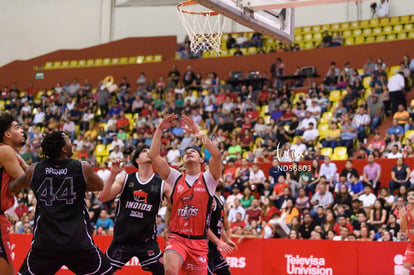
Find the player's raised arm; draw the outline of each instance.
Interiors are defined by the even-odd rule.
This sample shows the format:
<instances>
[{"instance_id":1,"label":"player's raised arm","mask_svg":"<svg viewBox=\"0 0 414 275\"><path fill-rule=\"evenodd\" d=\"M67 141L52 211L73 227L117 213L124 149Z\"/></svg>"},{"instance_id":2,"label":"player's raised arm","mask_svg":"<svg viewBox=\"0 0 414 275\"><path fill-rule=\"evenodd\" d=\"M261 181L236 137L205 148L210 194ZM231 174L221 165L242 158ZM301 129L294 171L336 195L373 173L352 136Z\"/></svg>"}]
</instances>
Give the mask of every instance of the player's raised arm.
<instances>
[{"instance_id":1,"label":"player's raised arm","mask_svg":"<svg viewBox=\"0 0 414 275\"><path fill-rule=\"evenodd\" d=\"M124 180L125 180L125 175L123 176L119 176L117 177L118 174L124 170L124 165L122 161L121 160L117 160L113 162L112 161L110 175L104 182L104 186L102 190L99 194L97 199L103 202L111 200L114 198L121 192Z\"/></svg>"},{"instance_id":2,"label":"player's raised arm","mask_svg":"<svg viewBox=\"0 0 414 275\"><path fill-rule=\"evenodd\" d=\"M33 164L26 169L26 170L21 176L14 180L9 183L8 187L8 191L11 193L15 194L22 190L22 189L27 188L29 187L31 178L32 178L33 171L36 164Z\"/></svg>"},{"instance_id":3,"label":"player's raised arm","mask_svg":"<svg viewBox=\"0 0 414 275\"><path fill-rule=\"evenodd\" d=\"M87 184L87 191L101 191L103 188L103 181L96 173L93 169L88 162L83 161L82 164L83 173Z\"/></svg>"},{"instance_id":4,"label":"player's raised arm","mask_svg":"<svg viewBox=\"0 0 414 275\"><path fill-rule=\"evenodd\" d=\"M174 114L169 114L164 117L161 122L156 129L155 133L154 133L150 149L149 156L156 171L160 176L164 180L168 178L170 172L170 168L167 162L161 157L160 152L161 141L162 131L169 128L171 121L177 118L177 115L173 113Z\"/></svg>"},{"instance_id":5,"label":"player's raised arm","mask_svg":"<svg viewBox=\"0 0 414 275\"><path fill-rule=\"evenodd\" d=\"M407 211L404 205L404 204L396 206L398 207L400 222L400 228L402 232L408 231L406 230L408 229L407 222Z\"/></svg>"},{"instance_id":6,"label":"player's raised arm","mask_svg":"<svg viewBox=\"0 0 414 275\"><path fill-rule=\"evenodd\" d=\"M209 162L209 170L214 179L217 180L221 177L222 165L221 153L216 145L212 140L205 135L195 123L191 117L184 115L183 114L182 119L185 124L185 130L190 133L195 135L198 140L202 142L211 155Z\"/></svg>"},{"instance_id":7,"label":"player's raised arm","mask_svg":"<svg viewBox=\"0 0 414 275\"><path fill-rule=\"evenodd\" d=\"M19 164L17 159L16 152L9 146L0 146L0 153L1 157L0 162L0 166L4 168L7 173L12 179L16 179L22 175L24 174L24 172L22 168Z\"/></svg>"}]
</instances>

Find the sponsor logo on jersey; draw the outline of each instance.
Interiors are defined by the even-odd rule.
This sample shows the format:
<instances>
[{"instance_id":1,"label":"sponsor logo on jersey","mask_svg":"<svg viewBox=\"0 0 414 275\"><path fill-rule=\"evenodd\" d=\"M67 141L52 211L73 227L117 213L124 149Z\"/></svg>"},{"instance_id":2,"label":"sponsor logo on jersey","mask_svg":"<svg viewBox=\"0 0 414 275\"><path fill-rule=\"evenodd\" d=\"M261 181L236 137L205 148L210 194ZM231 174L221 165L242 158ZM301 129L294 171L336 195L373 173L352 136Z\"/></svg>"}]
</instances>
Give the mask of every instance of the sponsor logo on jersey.
<instances>
[{"instance_id":1,"label":"sponsor logo on jersey","mask_svg":"<svg viewBox=\"0 0 414 275\"><path fill-rule=\"evenodd\" d=\"M203 266L201 265L199 265L187 264L186 269L188 270L195 271L199 271L203 270Z\"/></svg>"},{"instance_id":2,"label":"sponsor logo on jersey","mask_svg":"<svg viewBox=\"0 0 414 275\"><path fill-rule=\"evenodd\" d=\"M194 191L199 192L206 192L206 189L203 187L196 187L195 186Z\"/></svg>"},{"instance_id":3,"label":"sponsor logo on jersey","mask_svg":"<svg viewBox=\"0 0 414 275\"><path fill-rule=\"evenodd\" d=\"M150 257L155 255L155 252L153 250L149 250L148 252L147 250L147 255L150 256Z\"/></svg>"},{"instance_id":4,"label":"sponsor logo on jersey","mask_svg":"<svg viewBox=\"0 0 414 275\"><path fill-rule=\"evenodd\" d=\"M184 208L178 208L177 211L177 215L185 220L191 218L189 217L193 217L197 216L199 209L195 207L192 205L185 205Z\"/></svg>"},{"instance_id":5,"label":"sponsor logo on jersey","mask_svg":"<svg viewBox=\"0 0 414 275\"><path fill-rule=\"evenodd\" d=\"M135 185L134 184L133 182L129 182L128 186L131 188Z\"/></svg>"},{"instance_id":6,"label":"sponsor logo on jersey","mask_svg":"<svg viewBox=\"0 0 414 275\"><path fill-rule=\"evenodd\" d=\"M177 187L177 192L179 193L183 192L184 189L183 186L179 185Z\"/></svg>"},{"instance_id":7,"label":"sponsor logo on jersey","mask_svg":"<svg viewBox=\"0 0 414 275\"><path fill-rule=\"evenodd\" d=\"M190 203L186 201L191 201L191 200L193 197L192 193L190 196L184 196L182 199L183 203L185 204L187 203L185 202Z\"/></svg>"},{"instance_id":8,"label":"sponsor logo on jersey","mask_svg":"<svg viewBox=\"0 0 414 275\"><path fill-rule=\"evenodd\" d=\"M140 210L148 212L150 212L152 208L152 206L153 205L144 203L133 201L127 201L125 207L125 208L129 209Z\"/></svg>"},{"instance_id":9,"label":"sponsor logo on jersey","mask_svg":"<svg viewBox=\"0 0 414 275\"><path fill-rule=\"evenodd\" d=\"M141 190L137 190L133 192L134 198L135 201L140 202L147 203L148 195L147 193Z\"/></svg>"}]
</instances>

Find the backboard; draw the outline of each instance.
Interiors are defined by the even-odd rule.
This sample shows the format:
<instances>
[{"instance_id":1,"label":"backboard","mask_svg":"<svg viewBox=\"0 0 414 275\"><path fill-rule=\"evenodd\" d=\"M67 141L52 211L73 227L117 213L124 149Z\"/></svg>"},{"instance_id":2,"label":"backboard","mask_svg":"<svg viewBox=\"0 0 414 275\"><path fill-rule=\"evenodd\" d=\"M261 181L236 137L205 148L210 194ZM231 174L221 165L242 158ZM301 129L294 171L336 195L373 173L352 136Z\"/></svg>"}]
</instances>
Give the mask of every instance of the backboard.
<instances>
[{"instance_id":1,"label":"backboard","mask_svg":"<svg viewBox=\"0 0 414 275\"><path fill-rule=\"evenodd\" d=\"M295 14L294 10L296 7L331 4L346 2L351 2L355 3L367 0L195 0L195 1L212 10L216 11L233 20L245 26L286 43L290 43L294 40Z\"/></svg>"}]
</instances>

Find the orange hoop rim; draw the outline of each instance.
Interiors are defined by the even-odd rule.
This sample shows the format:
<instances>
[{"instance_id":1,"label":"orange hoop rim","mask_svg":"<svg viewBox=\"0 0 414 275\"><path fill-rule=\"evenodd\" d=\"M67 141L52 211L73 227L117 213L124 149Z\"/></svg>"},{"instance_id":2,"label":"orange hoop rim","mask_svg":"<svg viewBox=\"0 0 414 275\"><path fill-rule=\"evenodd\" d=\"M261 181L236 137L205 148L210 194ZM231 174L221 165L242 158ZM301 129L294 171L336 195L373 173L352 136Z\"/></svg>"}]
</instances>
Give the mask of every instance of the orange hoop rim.
<instances>
[{"instance_id":1,"label":"orange hoop rim","mask_svg":"<svg viewBox=\"0 0 414 275\"><path fill-rule=\"evenodd\" d=\"M183 9L184 7L194 5L201 5L197 2L193 1L186 1L179 3L177 6L177 10L182 13L194 15L211 16L216 16L220 13L213 11L207 12L209 11L203 12L196 12L190 11Z\"/></svg>"}]
</instances>

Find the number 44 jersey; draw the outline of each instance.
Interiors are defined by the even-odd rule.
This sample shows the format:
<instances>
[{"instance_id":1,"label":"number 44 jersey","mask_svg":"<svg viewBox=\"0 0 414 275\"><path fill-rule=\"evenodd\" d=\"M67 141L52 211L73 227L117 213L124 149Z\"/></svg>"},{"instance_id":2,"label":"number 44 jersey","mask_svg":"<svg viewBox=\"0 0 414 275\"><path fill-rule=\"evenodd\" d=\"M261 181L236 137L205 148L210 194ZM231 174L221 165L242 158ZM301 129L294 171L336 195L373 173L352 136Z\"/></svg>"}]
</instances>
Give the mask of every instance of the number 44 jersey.
<instances>
[{"instance_id":1,"label":"number 44 jersey","mask_svg":"<svg viewBox=\"0 0 414 275\"><path fill-rule=\"evenodd\" d=\"M76 160L69 159L61 160L51 160L45 159L35 165L30 185L31 189L33 190L37 200L32 248L43 248L58 249L64 247L67 249L77 249L90 247L92 240L90 233L90 224L88 211L85 200L86 185L81 162Z\"/></svg>"}]
</instances>

